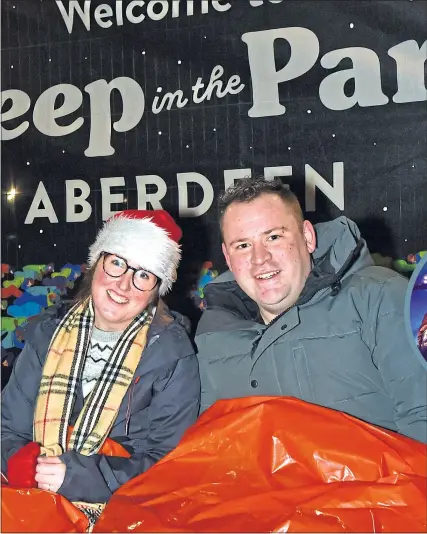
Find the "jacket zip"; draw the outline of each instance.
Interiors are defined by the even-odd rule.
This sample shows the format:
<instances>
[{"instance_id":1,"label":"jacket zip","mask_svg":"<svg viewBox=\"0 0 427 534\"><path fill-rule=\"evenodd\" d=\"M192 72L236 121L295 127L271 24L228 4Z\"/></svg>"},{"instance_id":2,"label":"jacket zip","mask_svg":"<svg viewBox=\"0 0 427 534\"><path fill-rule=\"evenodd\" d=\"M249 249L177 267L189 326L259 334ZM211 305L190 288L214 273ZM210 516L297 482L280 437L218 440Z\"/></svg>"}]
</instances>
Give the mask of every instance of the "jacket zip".
<instances>
[{"instance_id":1,"label":"jacket zip","mask_svg":"<svg viewBox=\"0 0 427 534\"><path fill-rule=\"evenodd\" d=\"M334 296L339 292L341 284L341 280L345 273L343 272L330 286L331 292ZM294 307L298 305L295 302L294 304L275 318L266 326L266 330L261 334L263 335L268 328L274 324ZM259 338L256 343L253 344L251 352L251 359L253 360L256 350L258 346ZM318 290L314 293L310 299L306 304L308 304L319 292L325 289L324 287Z\"/></svg>"},{"instance_id":2,"label":"jacket zip","mask_svg":"<svg viewBox=\"0 0 427 534\"><path fill-rule=\"evenodd\" d=\"M336 296L340 290L341 285L341 281L345 273L343 273L330 285L332 296ZM276 317L268 324L266 329L274 324L294 307L298 305L295 302L293 305ZM322 287L313 294L309 301L303 304L309 304L313 298L321 291L322 291L326 288Z\"/></svg>"},{"instance_id":3,"label":"jacket zip","mask_svg":"<svg viewBox=\"0 0 427 534\"><path fill-rule=\"evenodd\" d=\"M128 435L131 413L130 414L131 409L131 405L136 384L137 384L140 379L140 376L137 376L133 382L130 387L130 389L126 414L125 432L126 436Z\"/></svg>"},{"instance_id":4,"label":"jacket zip","mask_svg":"<svg viewBox=\"0 0 427 534\"><path fill-rule=\"evenodd\" d=\"M348 269L350 265L354 262L355 258L359 254L363 244L363 241L360 239L353 250L351 254L344 263L340 270L338 271L336 279L333 282L329 287L331 288L333 296L337 295L340 290L341 285L341 281ZM274 324L290 310L298 304L298 301L290 307L272 320L267 326L267 329ZM322 287L315 292L311 297L309 301L303 304L308 304L319 292L325 289L325 287Z\"/></svg>"}]
</instances>

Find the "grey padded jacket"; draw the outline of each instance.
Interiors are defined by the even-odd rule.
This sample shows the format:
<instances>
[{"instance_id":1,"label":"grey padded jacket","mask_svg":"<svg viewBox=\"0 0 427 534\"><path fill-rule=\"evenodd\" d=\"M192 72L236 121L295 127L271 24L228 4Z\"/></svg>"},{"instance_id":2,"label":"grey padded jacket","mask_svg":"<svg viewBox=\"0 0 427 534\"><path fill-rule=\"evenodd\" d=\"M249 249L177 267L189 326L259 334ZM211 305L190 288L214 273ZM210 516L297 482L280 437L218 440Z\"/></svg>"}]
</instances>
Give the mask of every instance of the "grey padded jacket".
<instances>
[{"instance_id":1,"label":"grey padded jacket","mask_svg":"<svg viewBox=\"0 0 427 534\"><path fill-rule=\"evenodd\" d=\"M420 441L427 442L427 372L417 357L406 334L403 315L407 280L389 269L374 266L366 245L355 223L343 216L333 221L316 225L318 245L313 257L314 267L296 304L267 325L262 323L257 306L239 287L230 272L226 272L205 287L206 308L198 325L196 339L202 386L201 411L205 410L218 399L259 395L296 397L306 401L348 413L365 421L396 431Z\"/></svg>"},{"instance_id":2,"label":"grey padded jacket","mask_svg":"<svg viewBox=\"0 0 427 534\"><path fill-rule=\"evenodd\" d=\"M64 482L58 492L70 501L107 502L114 491L130 479L145 471L175 447L188 427L194 423L198 415L200 399L200 381L197 359L188 335L184 317L169 311L161 299L148 333L147 346L143 352L132 382L123 400L109 437L118 442L131 453L131 458L109 457L100 455L85 456L70 450L60 456L67 466ZM56 327L65 311L58 307L51 307L35 321L29 339L15 364L9 381L2 393L2 433L1 454L2 472L7 473L7 460L11 455L33 439L32 432L35 403L48 346ZM70 424L74 424L83 406L83 392L79 386Z\"/></svg>"}]
</instances>

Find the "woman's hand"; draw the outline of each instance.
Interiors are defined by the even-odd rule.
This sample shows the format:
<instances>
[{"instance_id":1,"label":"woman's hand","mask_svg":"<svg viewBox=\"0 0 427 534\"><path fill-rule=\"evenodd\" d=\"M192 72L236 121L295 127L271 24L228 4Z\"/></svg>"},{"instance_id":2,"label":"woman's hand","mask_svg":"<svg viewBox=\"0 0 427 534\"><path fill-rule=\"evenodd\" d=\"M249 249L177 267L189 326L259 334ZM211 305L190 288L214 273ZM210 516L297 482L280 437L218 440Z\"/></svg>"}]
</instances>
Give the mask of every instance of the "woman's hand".
<instances>
[{"instance_id":1,"label":"woman's hand","mask_svg":"<svg viewBox=\"0 0 427 534\"><path fill-rule=\"evenodd\" d=\"M37 481L39 489L47 490L56 493L64 481L66 469L66 465L57 457L45 457L39 456L37 460L38 462L36 469L36 473L35 480Z\"/></svg>"}]
</instances>

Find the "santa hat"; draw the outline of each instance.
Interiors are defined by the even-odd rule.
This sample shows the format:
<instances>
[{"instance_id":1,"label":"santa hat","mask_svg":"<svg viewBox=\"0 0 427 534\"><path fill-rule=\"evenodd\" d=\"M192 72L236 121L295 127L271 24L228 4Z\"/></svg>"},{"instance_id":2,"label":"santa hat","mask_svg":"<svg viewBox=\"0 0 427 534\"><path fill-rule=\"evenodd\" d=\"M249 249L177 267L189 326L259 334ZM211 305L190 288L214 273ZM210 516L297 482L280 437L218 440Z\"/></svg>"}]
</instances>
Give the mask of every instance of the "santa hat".
<instances>
[{"instance_id":1,"label":"santa hat","mask_svg":"<svg viewBox=\"0 0 427 534\"><path fill-rule=\"evenodd\" d=\"M99 232L94 243L89 249L89 255L88 262L89 266L95 265L102 252L107 252L115 254L124 258L135 266L139 266L153 273L161 279L161 283L159 292L161 296L167 293L176 279L176 273L181 255L180 247L178 243L182 236L181 230L169 213L163 210L126 210L116 214L105 222L103 227Z\"/></svg>"}]
</instances>

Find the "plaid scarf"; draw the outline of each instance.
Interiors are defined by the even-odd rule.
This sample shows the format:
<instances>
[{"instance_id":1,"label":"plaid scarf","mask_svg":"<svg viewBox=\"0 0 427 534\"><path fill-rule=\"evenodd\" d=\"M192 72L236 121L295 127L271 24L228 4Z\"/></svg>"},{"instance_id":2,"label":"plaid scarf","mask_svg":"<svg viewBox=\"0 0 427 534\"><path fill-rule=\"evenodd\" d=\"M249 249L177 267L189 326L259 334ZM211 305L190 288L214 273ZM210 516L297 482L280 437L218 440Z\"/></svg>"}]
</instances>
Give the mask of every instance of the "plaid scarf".
<instances>
[{"instance_id":1,"label":"plaid scarf","mask_svg":"<svg viewBox=\"0 0 427 534\"><path fill-rule=\"evenodd\" d=\"M87 396L82 410L79 415L70 438L67 444L67 431L76 396L77 387L80 383L85 359L89 347L94 321L93 299L89 298L82 303L74 306L63 318L55 331L48 350L36 403L33 429L34 441L41 444L41 453L47 456L57 456L67 450L73 450L87 456L97 453L108 436L117 415L122 401L132 380L146 343L148 330L153 317L153 308L149 308L136 317L123 333L116 344L92 392Z\"/></svg>"}]
</instances>

